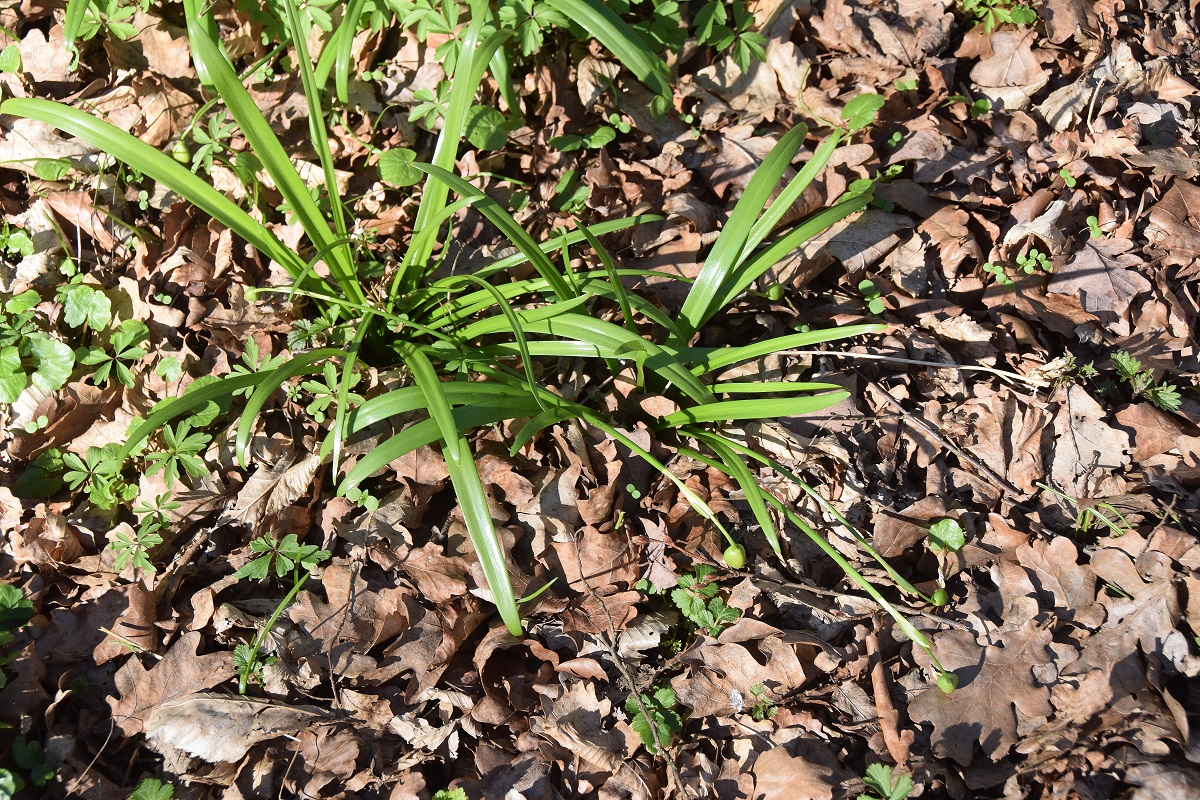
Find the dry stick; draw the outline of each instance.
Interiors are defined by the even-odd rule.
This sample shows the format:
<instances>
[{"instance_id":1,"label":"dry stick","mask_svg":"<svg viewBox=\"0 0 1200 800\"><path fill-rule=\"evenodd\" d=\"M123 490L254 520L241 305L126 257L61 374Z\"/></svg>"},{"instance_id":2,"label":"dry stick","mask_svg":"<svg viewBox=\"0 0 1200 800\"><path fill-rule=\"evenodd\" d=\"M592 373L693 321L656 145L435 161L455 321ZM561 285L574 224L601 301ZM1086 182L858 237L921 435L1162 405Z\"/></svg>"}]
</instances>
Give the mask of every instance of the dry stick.
<instances>
[{"instance_id":1,"label":"dry stick","mask_svg":"<svg viewBox=\"0 0 1200 800\"><path fill-rule=\"evenodd\" d=\"M1017 497L1026 494L1006 480L985 464L957 446L939 433L933 426L909 412L879 384L873 380L867 383L880 392L908 423L928 435L937 443L947 448L965 462L970 465L997 487Z\"/></svg>"},{"instance_id":2,"label":"dry stick","mask_svg":"<svg viewBox=\"0 0 1200 800\"><path fill-rule=\"evenodd\" d=\"M646 720L657 750L666 756L669 750L660 737L658 729L644 702L633 678L616 650L617 633L615 623L606 605L587 579L576 539L572 537L573 548L580 574L580 578L592 599L598 604L604 615L608 629L608 638L602 635L598 638L619 672L640 712ZM682 777L673 759L668 757L664 759L676 783L687 796L699 798L700 794L693 794L688 786L684 784Z\"/></svg>"},{"instance_id":3,"label":"dry stick","mask_svg":"<svg viewBox=\"0 0 1200 800\"><path fill-rule=\"evenodd\" d=\"M779 355L823 357L830 356L854 359L873 360L919 366L936 369L960 371L976 371L995 375L1007 381L1024 383L1035 389L1048 387L1049 381L1030 375L1022 375L1015 372L977 365L960 365L952 363L934 362L903 358L879 354L838 351L810 350L779 350Z\"/></svg>"},{"instance_id":4,"label":"dry stick","mask_svg":"<svg viewBox=\"0 0 1200 800\"><path fill-rule=\"evenodd\" d=\"M889 754L903 773L908 774L909 745L912 739L912 734L906 739L899 731L900 715L892 703L890 692L876 633L873 629L867 636L866 642L871 664L871 677L873 692L883 738Z\"/></svg>"}]
</instances>

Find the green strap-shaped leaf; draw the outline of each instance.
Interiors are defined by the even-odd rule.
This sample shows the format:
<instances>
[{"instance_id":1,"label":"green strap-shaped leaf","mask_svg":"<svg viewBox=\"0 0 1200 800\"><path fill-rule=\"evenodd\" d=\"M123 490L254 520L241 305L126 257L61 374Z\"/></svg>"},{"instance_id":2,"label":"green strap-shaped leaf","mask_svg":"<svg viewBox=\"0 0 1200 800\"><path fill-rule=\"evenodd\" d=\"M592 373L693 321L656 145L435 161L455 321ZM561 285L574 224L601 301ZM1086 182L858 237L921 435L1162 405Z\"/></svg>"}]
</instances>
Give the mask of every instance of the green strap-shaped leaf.
<instances>
[{"instance_id":1,"label":"green strap-shaped leaf","mask_svg":"<svg viewBox=\"0 0 1200 800\"><path fill-rule=\"evenodd\" d=\"M738 400L720 401L683 409L660 418L659 427L666 428L701 422L718 422L753 419L763 419L801 415L827 408L848 397L849 391L833 391L802 398L767 398L751 400Z\"/></svg>"},{"instance_id":2,"label":"green strap-shaped leaf","mask_svg":"<svg viewBox=\"0 0 1200 800\"><path fill-rule=\"evenodd\" d=\"M505 557L490 513L484 488L473 458L469 442L459 428L439 377L425 354L417 347L409 345L402 348L401 353L417 385L424 393L431 418L436 425L443 444L442 451L470 537L499 613L509 631L516 637L523 633L514 593L508 575Z\"/></svg>"},{"instance_id":3,"label":"green strap-shaped leaf","mask_svg":"<svg viewBox=\"0 0 1200 800\"><path fill-rule=\"evenodd\" d=\"M329 358L344 357L348 355L346 351L330 348L325 348L298 354L276 368L265 374L246 404L239 421L235 444L235 454L240 466L246 467L245 453L255 420L265 403L283 382L298 375L316 372L315 364Z\"/></svg>"},{"instance_id":4,"label":"green strap-shaped leaf","mask_svg":"<svg viewBox=\"0 0 1200 800\"><path fill-rule=\"evenodd\" d=\"M688 338L719 310L718 298L727 293L731 274L737 266L745 245L771 194L803 143L808 130L804 125L798 125L785 134L771 150L755 172L713 246L680 312L680 328Z\"/></svg>"},{"instance_id":5,"label":"green strap-shaped leaf","mask_svg":"<svg viewBox=\"0 0 1200 800\"><path fill-rule=\"evenodd\" d=\"M203 64L215 88L274 183L292 210L314 247L324 251L337 238L317 206L271 127L240 81L231 64L198 20L188 19L188 28L194 60ZM362 302L363 296L358 285L353 264L348 260L346 248L333 247L329 250L328 261L333 277L348 299L354 302Z\"/></svg>"},{"instance_id":6,"label":"green strap-shaped leaf","mask_svg":"<svg viewBox=\"0 0 1200 800\"><path fill-rule=\"evenodd\" d=\"M0 103L0 113L38 120L81 139L125 163L136 167L143 173L186 199L202 211L223 224L263 253L283 266L294 276L301 274L305 266L304 261L265 228L234 203L165 154L110 124L81 111L57 102L34 98L12 98ZM329 289L322 281L319 286Z\"/></svg>"},{"instance_id":7,"label":"green strap-shaped leaf","mask_svg":"<svg viewBox=\"0 0 1200 800\"><path fill-rule=\"evenodd\" d=\"M610 8L604 0L546 0L547 4L581 26L611 52L643 83L657 95L669 98L672 92L668 79L669 71L665 63L654 55L654 49L635 30Z\"/></svg>"}]
</instances>

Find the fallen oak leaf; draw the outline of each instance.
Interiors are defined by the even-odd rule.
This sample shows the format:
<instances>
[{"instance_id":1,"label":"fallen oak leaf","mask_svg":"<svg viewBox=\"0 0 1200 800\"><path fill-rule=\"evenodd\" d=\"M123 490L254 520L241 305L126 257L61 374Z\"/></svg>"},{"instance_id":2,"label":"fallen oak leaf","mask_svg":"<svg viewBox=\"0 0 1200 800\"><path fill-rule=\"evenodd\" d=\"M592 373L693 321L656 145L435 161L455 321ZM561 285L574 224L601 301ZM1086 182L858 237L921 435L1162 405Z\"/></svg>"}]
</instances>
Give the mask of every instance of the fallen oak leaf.
<instances>
[{"instance_id":1,"label":"fallen oak leaf","mask_svg":"<svg viewBox=\"0 0 1200 800\"><path fill-rule=\"evenodd\" d=\"M977 742L990 760L995 761L1003 757L1018 740L1021 730L1051 715L1050 688L1036 684L1032 669L1051 660L1047 647L1052 639L1052 632L1032 618L1018 626L1002 629L999 643L980 648L970 632L953 630L934 637L934 649L944 666L960 677L958 689L949 695L937 687L929 687L909 705L909 713L913 720L934 723L933 743L936 750L964 767L970 765ZM928 659L923 650L914 648L920 661Z\"/></svg>"},{"instance_id":2,"label":"fallen oak leaf","mask_svg":"<svg viewBox=\"0 0 1200 800\"><path fill-rule=\"evenodd\" d=\"M125 736L132 736L142 732L147 721L156 709L165 703L219 685L234 676L233 661L228 652L196 655L202 639L200 632L190 632L174 643L161 660L150 669L144 667L136 656L127 661L116 674L115 682L120 698L108 697L115 723Z\"/></svg>"}]
</instances>

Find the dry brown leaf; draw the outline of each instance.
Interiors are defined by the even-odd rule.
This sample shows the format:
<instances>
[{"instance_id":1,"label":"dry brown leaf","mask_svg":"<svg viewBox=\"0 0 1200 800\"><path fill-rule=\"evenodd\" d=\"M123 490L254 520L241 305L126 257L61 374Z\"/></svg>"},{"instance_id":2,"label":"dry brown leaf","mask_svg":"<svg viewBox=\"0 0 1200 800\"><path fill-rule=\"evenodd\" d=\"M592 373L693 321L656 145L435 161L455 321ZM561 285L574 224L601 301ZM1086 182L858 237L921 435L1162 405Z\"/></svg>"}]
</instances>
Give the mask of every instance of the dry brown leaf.
<instances>
[{"instance_id":1,"label":"dry brown leaf","mask_svg":"<svg viewBox=\"0 0 1200 800\"><path fill-rule=\"evenodd\" d=\"M115 683L120 698L108 697L115 723L125 736L132 736L141 732L153 712L166 702L217 686L234 676L233 662L230 654L226 652L196 655L203 637L199 632L191 632L184 635L171 646L162 659L146 670L137 656L131 657L116 674Z\"/></svg>"},{"instance_id":2,"label":"dry brown leaf","mask_svg":"<svg viewBox=\"0 0 1200 800\"><path fill-rule=\"evenodd\" d=\"M1066 392L1053 424L1056 441L1048 464L1052 481L1063 491L1076 499L1119 493L1114 473L1128 463L1129 438L1127 434L1104 423L1105 411L1081 386L1071 385Z\"/></svg>"},{"instance_id":3,"label":"dry brown leaf","mask_svg":"<svg viewBox=\"0 0 1200 800\"><path fill-rule=\"evenodd\" d=\"M405 588L372 586L362 577L357 566L336 562L323 570L321 580L328 602L322 601L316 592L302 591L289 609L289 616L322 651L341 645L361 654L404 631L410 625L404 602L409 593Z\"/></svg>"},{"instance_id":4,"label":"dry brown leaf","mask_svg":"<svg viewBox=\"0 0 1200 800\"><path fill-rule=\"evenodd\" d=\"M211 763L239 761L257 743L284 736L293 736L312 725L324 716L321 710L314 707L294 707L243 697L202 692L196 692L164 700L152 711L145 723L146 739L161 752L173 748Z\"/></svg>"},{"instance_id":5,"label":"dry brown leaf","mask_svg":"<svg viewBox=\"0 0 1200 800\"><path fill-rule=\"evenodd\" d=\"M992 101L993 107L999 106L1006 110L1020 109L1028 104L1030 98L1049 81L1049 74L1041 65L1031 49L1038 35L1035 29L1002 28L989 35L991 55L983 59L971 69L970 78L983 95Z\"/></svg>"},{"instance_id":6,"label":"dry brown leaf","mask_svg":"<svg viewBox=\"0 0 1200 800\"><path fill-rule=\"evenodd\" d=\"M1141 462L1178 447L1196 452L1200 449L1200 442L1196 441L1200 434L1200 430L1177 417L1154 407L1150 402L1132 404L1118 411L1115 416L1118 422L1130 433L1134 447L1133 461Z\"/></svg>"},{"instance_id":7,"label":"dry brown leaf","mask_svg":"<svg viewBox=\"0 0 1200 800\"><path fill-rule=\"evenodd\" d=\"M831 800L833 793L832 768L791 754L786 746L776 746L757 757L750 769L755 779L754 800Z\"/></svg>"},{"instance_id":8,"label":"dry brown leaf","mask_svg":"<svg viewBox=\"0 0 1200 800\"><path fill-rule=\"evenodd\" d=\"M1102 592L1099 601L1108 612L1108 617L1100 631L1086 640L1080 658L1065 670L1065 674L1080 675L1094 668L1110 673L1118 662L1139 651L1168 660L1179 660L1186 656L1188 648L1176 628L1180 611L1178 594L1171 578L1175 572L1168 557L1153 551L1146 552L1135 562L1127 553L1109 546L1100 550L1091 559L1090 568L1101 580L1118 589L1118 593ZM1184 645L1182 653L1177 650L1179 643Z\"/></svg>"},{"instance_id":9,"label":"dry brown leaf","mask_svg":"<svg viewBox=\"0 0 1200 800\"><path fill-rule=\"evenodd\" d=\"M897 513L882 508L875 518L872 543L876 550L886 558L895 558L927 536L930 524L938 518L946 517L948 509L944 499L940 497L935 496L922 499Z\"/></svg>"},{"instance_id":10,"label":"dry brown leaf","mask_svg":"<svg viewBox=\"0 0 1200 800\"><path fill-rule=\"evenodd\" d=\"M730 715L736 712L734 691L748 698L752 686L759 685L764 688L764 697L777 700L790 691L800 687L817 670L811 667L811 657L801 663L794 645L786 644L778 631L760 622L749 641L754 653L740 641L725 641L726 636L738 637L736 626L723 632L721 641L703 635L678 657L689 669L671 681L679 702L691 708L696 716Z\"/></svg>"},{"instance_id":11,"label":"dry brown leaf","mask_svg":"<svg viewBox=\"0 0 1200 800\"><path fill-rule=\"evenodd\" d=\"M1055 270L1048 287L1048 292L1079 296L1085 309L1119 335L1128 335L1130 328L1126 313L1131 301L1141 293L1149 291L1152 285L1138 270L1144 266L1144 261L1132 253L1133 241L1107 238L1099 240L1091 239L1063 266Z\"/></svg>"},{"instance_id":12,"label":"dry brown leaf","mask_svg":"<svg viewBox=\"0 0 1200 800\"><path fill-rule=\"evenodd\" d=\"M413 548L399 565L415 584L421 596L434 603L441 603L467 594L467 564L462 558L445 556L442 547L431 542L419 548Z\"/></svg>"},{"instance_id":13,"label":"dry brown leaf","mask_svg":"<svg viewBox=\"0 0 1200 800\"><path fill-rule=\"evenodd\" d=\"M1192 277L1200 272L1200 187L1186 181L1177 179L1149 213L1150 222L1145 231L1149 251L1166 264L1182 267L1180 277Z\"/></svg>"},{"instance_id":14,"label":"dry brown leaf","mask_svg":"<svg viewBox=\"0 0 1200 800\"><path fill-rule=\"evenodd\" d=\"M959 630L948 631L934 637L934 650L945 667L959 675L959 687L949 696L933 685L926 689L909 704L909 714L915 720L934 723L933 742L936 750L965 767L972 763L974 745L979 744L988 758L995 761L1005 756L1022 733L1033 728L1050 715L1049 689L1036 681L1031 668L1049 663L1052 658L1046 646L1052 641L1052 632L1031 618L1018 625L1002 629L999 644L980 647L971 632Z\"/></svg>"},{"instance_id":15,"label":"dry brown leaf","mask_svg":"<svg viewBox=\"0 0 1200 800\"><path fill-rule=\"evenodd\" d=\"M557 748L563 748L579 760L579 771L586 773L611 773L618 770L625 754L625 737L618 731L605 727L605 720L610 718L612 707L610 699L597 699L594 683L589 682L575 682L559 697L550 703L544 717L530 717L530 730Z\"/></svg>"}]
</instances>

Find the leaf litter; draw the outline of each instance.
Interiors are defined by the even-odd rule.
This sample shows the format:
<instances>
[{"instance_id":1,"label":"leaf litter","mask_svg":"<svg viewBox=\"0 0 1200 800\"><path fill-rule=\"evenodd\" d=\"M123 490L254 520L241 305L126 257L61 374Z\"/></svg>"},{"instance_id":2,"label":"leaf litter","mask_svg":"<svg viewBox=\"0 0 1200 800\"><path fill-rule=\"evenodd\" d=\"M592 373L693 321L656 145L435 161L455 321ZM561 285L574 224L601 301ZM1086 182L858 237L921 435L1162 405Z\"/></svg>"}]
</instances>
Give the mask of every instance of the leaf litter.
<instances>
[{"instance_id":1,"label":"leaf litter","mask_svg":"<svg viewBox=\"0 0 1200 800\"><path fill-rule=\"evenodd\" d=\"M931 662L798 531L786 530L784 563L763 546L742 495L718 474L654 441L675 476L731 522L750 554L742 571L712 570L724 545L677 491L620 445L574 426L558 426L511 455L512 430L481 431L472 443L518 586L551 588L527 604L525 636L512 638L488 612L488 594L437 451L424 447L386 467L387 494L367 511L330 496L331 466L317 455L317 431L301 402L282 402L254 435L252 470L241 470L219 437L202 456L212 473L177 489L153 577L116 569L106 542L143 521L106 519L66 491L27 500L31 461L52 446L80 455L119 437L129 419L201 376L231 372L252 340L261 359L295 348L296 320L248 299L247 288L281 281L228 234L169 196L118 196L87 146L27 121L0 120L0 206L7 230L28 231L34 252L0 269L5 297L53 285L60 248L84 260L120 318L143 321L152 332L135 386L75 384L12 407L0 469L0 573L33 603L34 617L4 649L0 742L40 742L53 773L46 796L126 797L142 776L171 781L187 796L425 797L455 787L472 797L856 797L889 766L925 797L1186 797L1200 784L1194 714L1199 676L1200 404L1197 400L1200 251L1195 32L1186 5L1045 4L1038 26L969 27L955 3L752 2L768 57L745 74L728 58L694 53L678 65L677 114L661 121L601 51L535 69L518 89L528 117L500 151L463 156L489 192L512 194L505 170L540 176L520 217L537 237L571 218L552 202L562 176L575 168L585 212L602 219L650 210L665 219L634 230L617 261L693 277L720 223L781 131L800 120L819 130L858 93L881 97L878 125L843 146L792 214L798 219L859 178L879 177L879 206L810 244L762 279L787 286L786 299L747 298L721 335L881 318L890 327L835 354L786 353L723 377L751 381L757 373L837 380L852 396L821 416L749 423L732 434L753 440L829 498L820 504L764 470L758 477L809 518L925 635L959 687L944 694ZM179 28L141 10L134 39L88 50L87 70L112 77L108 94L87 101L157 146L176 140L195 112L198 88ZM356 57L386 76L359 100L383 121L374 135L387 146L417 143L414 125L382 107L435 87L443 69L412 40L354 39ZM278 587L234 581L254 534L289 533L335 554L275 620ZM18 42L24 72L2 78L16 96L76 96L60 24L45 6L26 4ZM339 179L383 238L398 243L416 210L373 181L362 140L372 129L335 127ZM946 591L946 606L909 605L840 521L849 520L922 592ZM614 145L572 155L547 146L551 136L588 133L600 111L632 124ZM233 647L262 633L267 663L254 698L235 695ZM1182 394L1175 408L1159 408L1113 369L1121 351ZM252 87L293 141L304 110L294 81ZM224 8L228 46L265 56L254 15ZM454 228L465 255L498 242L466 211ZM343 471L373 446L370 432L345 446ZM949 519L963 532L962 549L934 546ZM564 362L561 385L583 392L589 377ZM213 174L238 198L247 188L219 163ZM672 598L694 586L713 586L699 607ZM655 399L613 397L613 404L658 413ZM181 371L173 380L149 367L168 353ZM861 281L880 289L882 313L867 307ZM147 502L167 487L152 475L138 493ZM638 423L627 434L651 448L651 433Z\"/></svg>"}]
</instances>

